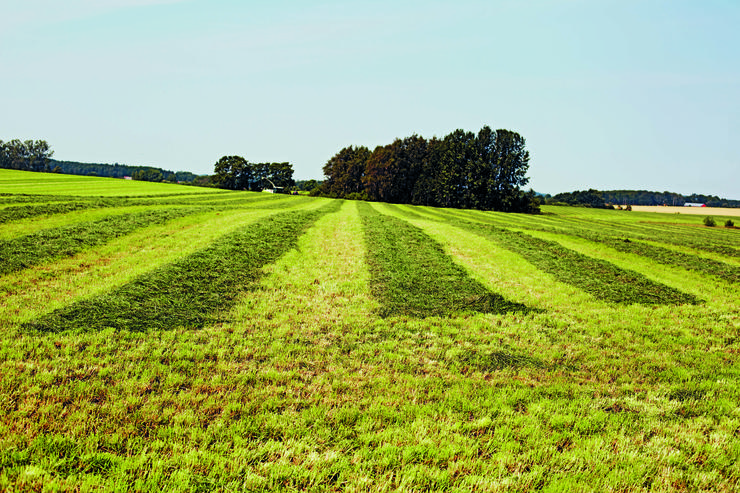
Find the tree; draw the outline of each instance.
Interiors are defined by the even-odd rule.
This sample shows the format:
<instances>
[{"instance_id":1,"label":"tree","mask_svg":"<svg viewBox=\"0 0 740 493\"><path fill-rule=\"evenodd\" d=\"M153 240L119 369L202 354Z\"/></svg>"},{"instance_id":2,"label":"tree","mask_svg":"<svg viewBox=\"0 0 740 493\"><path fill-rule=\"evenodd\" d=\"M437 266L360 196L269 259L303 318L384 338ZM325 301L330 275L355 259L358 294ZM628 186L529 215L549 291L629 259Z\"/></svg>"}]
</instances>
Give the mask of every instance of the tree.
<instances>
[{"instance_id":1,"label":"tree","mask_svg":"<svg viewBox=\"0 0 740 493\"><path fill-rule=\"evenodd\" d=\"M355 193L359 194L363 192L363 179L365 172L367 162L371 154L368 148L363 146L357 147L350 146L342 149L324 165L323 170L326 179L321 187L321 194L333 197L344 197L350 194Z\"/></svg>"},{"instance_id":2,"label":"tree","mask_svg":"<svg viewBox=\"0 0 740 493\"><path fill-rule=\"evenodd\" d=\"M268 179L276 186L286 188L293 187L295 184L293 177L294 170L291 164L287 162L280 163L270 163L268 166Z\"/></svg>"},{"instance_id":3,"label":"tree","mask_svg":"<svg viewBox=\"0 0 740 493\"><path fill-rule=\"evenodd\" d=\"M214 166L213 182L217 187L235 190L261 191L266 188L274 186L286 188L291 187L295 184L293 177L293 167L289 162L275 163L251 163L240 156L223 156Z\"/></svg>"},{"instance_id":4,"label":"tree","mask_svg":"<svg viewBox=\"0 0 740 493\"><path fill-rule=\"evenodd\" d=\"M44 140L31 140L21 141L17 138L7 142L0 141L0 167L2 168L23 170L28 171L49 171L48 165L49 161L53 153L48 143Z\"/></svg>"},{"instance_id":5,"label":"tree","mask_svg":"<svg viewBox=\"0 0 740 493\"><path fill-rule=\"evenodd\" d=\"M160 170L153 168L142 168L133 173L132 178L134 180L154 182L160 182L164 180L164 176Z\"/></svg>"},{"instance_id":6,"label":"tree","mask_svg":"<svg viewBox=\"0 0 740 493\"><path fill-rule=\"evenodd\" d=\"M376 147L371 153L366 147L344 147L324 165L325 181L321 189L322 194L335 197L363 197L387 202L462 208L491 209L505 211L537 210L540 205L533 192L526 193L521 190L528 181L526 175L530 159L523 136L508 130L493 131L487 125L476 134L459 128L441 139L428 140L416 135L402 139L395 139L391 144Z\"/></svg>"},{"instance_id":7,"label":"tree","mask_svg":"<svg viewBox=\"0 0 740 493\"><path fill-rule=\"evenodd\" d=\"M219 188L231 189L232 190L243 189L252 179L251 167L247 161L241 156L224 156L217 161L214 167L213 183Z\"/></svg>"},{"instance_id":8,"label":"tree","mask_svg":"<svg viewBox=\"0 0 740 493\"><path fill-rule=\"evenodd\" d=\"M506 212L516 212L520 188L528 182L526 175L528 169L530 156L525 147L525 139L518 133L503 129L495 131L496 150L491 160L491 177L489 181L489 186L493 195L490 205L490 209Z\"/></svg>"}]
</instances>

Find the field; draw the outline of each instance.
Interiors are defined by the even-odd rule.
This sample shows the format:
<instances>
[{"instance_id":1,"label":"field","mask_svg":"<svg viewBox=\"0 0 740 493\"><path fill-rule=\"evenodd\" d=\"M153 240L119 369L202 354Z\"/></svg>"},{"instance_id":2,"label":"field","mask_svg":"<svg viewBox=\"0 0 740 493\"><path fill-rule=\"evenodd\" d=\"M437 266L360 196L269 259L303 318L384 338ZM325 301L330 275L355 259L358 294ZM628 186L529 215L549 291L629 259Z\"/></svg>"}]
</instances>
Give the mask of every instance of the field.
<instances>
[{"instance_id":1,"label":"field","mask_svg":"<svg viewBox=\"0 0 740 493\"><path fill-rule=\"evenodd\" d=\"M636 205L631 207L633 211L646 212L652 212L674 214L690 214L715 217L722 216L729 218L740 216L740 208L703 207L688 207L666 206L638 206Z\"/></svg>"},{"instance_id":2,"label":"field","mask_svg":"<svg viewBox=\"0 0 740 493\"><path fill-rule=\"evenodd\" d=\"M0 491L300 491L736 491L740 490L740 230L702 225L702 216L545 206L540 216L420 207L219 190L0 170Z\"/></svg>"}]
</instances>

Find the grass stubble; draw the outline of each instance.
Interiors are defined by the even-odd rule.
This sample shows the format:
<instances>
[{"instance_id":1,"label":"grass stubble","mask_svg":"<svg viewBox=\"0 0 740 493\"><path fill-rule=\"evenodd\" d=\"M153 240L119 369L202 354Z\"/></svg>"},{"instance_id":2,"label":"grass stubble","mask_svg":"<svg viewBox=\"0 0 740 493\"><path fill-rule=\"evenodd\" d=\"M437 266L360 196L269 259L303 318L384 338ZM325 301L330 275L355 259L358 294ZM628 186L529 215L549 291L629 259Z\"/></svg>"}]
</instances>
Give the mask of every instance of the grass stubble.
<instances>
[{"instance_id":1,"label":"grass stubble","mask_svg":"<svg viewBox=\"0 0 740 493\"><path fill-rule=\"evenodd\" d=\"M406 219L443 247L445 254L490 291L537 310L502 313L464 312L446 316L378 315L384 301L373 293L363 223L355 202L344 202L339 211L323 215L277 261L265 265L254 289L236 294L229 316L201 328L69 330L45 333L23 330L21 324L47 313L48 294L32 297L18 290L11 295L13 317L0 317L0 490L139 490L512 491L618 490L623 491L735 491L740 483L736 465L740 452L739 332L736 284L690 290L706 303L670 305L623 304L604 301L554 277L495 240L424 213ZM229 216L190 216L147 229L172 235L134 253L130 265L124 255L128 242L142 242L143 230L61 261L2 276L0 283L36 279L46 270L49 283L58 278L105 270L104 261L84 266L74 262L100 255L132 280L149 271L135 268L166 254L174 260L188 257L164 252L192 237L199 219L258 224L270 211L243 211ZM80 280L60 307L127 283L103 276L98 287ZM223 237L215 224L196 252ZM665 269L652 276L677 289L675 278ZM618 251L613 261L625 264L637 260ZM642 257L638 264L643 269L660 265ZM391 207L372 205L385 214L401 214ZM56 285L48 284L40 290L51 294Z\"/></svg>"}]
</instances>

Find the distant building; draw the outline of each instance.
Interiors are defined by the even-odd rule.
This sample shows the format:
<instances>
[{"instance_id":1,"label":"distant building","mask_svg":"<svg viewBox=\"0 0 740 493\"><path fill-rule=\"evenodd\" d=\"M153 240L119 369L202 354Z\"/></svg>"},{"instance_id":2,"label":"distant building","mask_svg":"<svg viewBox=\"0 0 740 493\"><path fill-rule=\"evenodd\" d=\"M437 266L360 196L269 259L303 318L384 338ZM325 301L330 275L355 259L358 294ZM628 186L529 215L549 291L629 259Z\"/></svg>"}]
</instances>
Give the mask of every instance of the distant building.
<instances>
[{"instance_id":1,"label":"distant building","mask_svg":"<svg viewBox=\"0 0 740 493\"><path fill-rule=\"evenodd\" d=\"M130 176L124 176L123 179L126 180L132 180L132 177Z\"/></svg>"},{"instance_id":2,"label":"distant building","mask_svg":"<svg viewBox=\"0 0 740 493\"><path fill-rule=\"evenodd\" d=\"M684 204L684 207L706 207L706 204L702 203L690 203L688 202Z\"/></svg>"}]
</instances>

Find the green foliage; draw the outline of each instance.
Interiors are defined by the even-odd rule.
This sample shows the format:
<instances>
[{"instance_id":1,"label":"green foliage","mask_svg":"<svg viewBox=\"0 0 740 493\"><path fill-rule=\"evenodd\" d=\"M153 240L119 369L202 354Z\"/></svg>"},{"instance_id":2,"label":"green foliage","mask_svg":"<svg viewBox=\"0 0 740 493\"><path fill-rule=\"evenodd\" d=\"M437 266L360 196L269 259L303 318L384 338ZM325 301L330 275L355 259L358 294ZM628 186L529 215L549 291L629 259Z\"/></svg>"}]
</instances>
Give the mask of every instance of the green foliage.
<instances>
[{"instance_id":1,"label":"green foliage","mask_svg":"<svg viewBox=\"0 0 740 493\"><path fill-rule=\"evenodd\" d=\"M213 183L218 187L233 190L261 191L266 188L276 187L285 188L293 187L295 183L292 177L293 173L292 165L286 162L280 163L251 163L240 156L222 156L214 167Z\"/></svg>"},{"instance_id":2,"label":"green foliage","mask_svg":"<svg viewBox=\"0 0 740 493\"><path fill-rule=\"evenodd\" d=\"M322 182L314 179L307 180L295 180L295 189L299 191L311 192L322 184Z\"/></svg>"},{"instance_id":3,"label":"green foliage","mask_svg":"<svg viewBox=\"0 0 740 493\"><path fill-rule=\"evenodd\" d=\"M30 171L49 171L49 161L53 153L48 143L43 140L31 140L21 141L17 138L7 142L0 141L0 168Z\"/></svg>"},{"instance_id":4,"label":"green foliage","mask_svg":"<svg viewBox=\"0 0 740 493\"><path fill-rule=\"evenodd\" d=\"M548 200L550 203L554 203L583 206L587 207L604 209L608 207L601 191L590 189L589 190L561 193L555 195ZM631 206L629 206L627 210L631 210Z\"/></svg>"},{"instance_id":5,"label":"green foliage","mask_svg":"<svg viewBox=\"0 0 740 493\"><path fill-rule=\"evenodd\" d=\"M144 181L156 182L160 182L164 180L164 175L160 170L153 168L144 168L138 170L133 173L132 178L133 180Z\"/></svg>"},{"instance_id":6,"label":"green foliage","mask_svg":"<svg viewBox=\"0 0 740 493\"><path fill-rule=\"evenodd\" d=\"M165 179L175 182L192 182L198 177L194 173L181 171L174 172L152 167L122 165L118 164L83 163L72 161L59 161L51 159L54 153L47 142L43 140L28 140L23 142L17 139L6 142L0 141L0 168L39 172L48 172L77 175L122 178L126 176L136 177L133 179L148 181L161 181Z\"/></svg>"},{"instance_id":7,"label":"green foliage","mask_svg":"<svg viewBox=\"0 0 740 493\"><path fill-rule=\"evenodd\" d=\"M365 237L368 244L368 262L372 277L372 292L381 303L380 316L401 316L423 317L432 316L447 316L461 312L503 313L514 311L528 311L524 305L509 302L499 295L491 292L477 281L473 279L446 254L441 246L417 228L401 220L380 214L368 204L362 202L358 207L365 231Z\"/></svg>"},{"instance_id":8,"label":"green foliage","mask_svg":"<svg viewBox=\"0 0 740 493\"><path fill-rule=\"evenodd\" d=\"M656 206L682 206L686 203L698 203L705 204L709 207L740 207L740 200L731 200L714 196L696 194L686 195L670 192L655 192L643 190L617 190L599 191L594 189L587 191L580 191L560 193L548 200L548 204L567 203L571 205L583 205L593 207L601 207L601 203L612 204L626 204Z\"/></svg>"},{"instance_id":9,"label":"green foliage","mask_svg":"<svg viewBox=\"0 0 740 493\"><path fill-rule=\"evenodd\" d=\"M322 184L318 193L324 196L343 198L352 193L361 193L364 189L362 181L365 174L368 160L371 154L368 148L363 146L358 147L350 146L342 149L325 164L323 168L324 175L326 178Z\"/></svg>"},{"instance_id":10,"label":"green foliage","mask_svg":"<svg viewBox=\"0 0 740 493\"><path fill-rule=\"evenodd\" d=\"M714 219L712 216L705 216L703 220L703 224L708 227L713 227L717 224L716 223Z\"/></svg>"},{"instance_id":11,"label":"green foliage","mask_svg":"<svg viewBox=\"0 0 740 493\"><path fill-rule=\"evenodd\" d=\"M524 193L521 189L528 181L526 174L529 163L529 156L523 136L508 130L493 130L486 126L476 134L459 129L440 139L434 138L429 141L417 135L397 140L387 146L377 146L372 153L365 147L345 147L327 162L324 168L325 181L317 193L329 197L345 198L366 196L373 201L502 211L507 212L537 212L539 204L534 198L534 192Z\"/></svg>"},{"instance_id":12,"label":"green foliage","mask_svg":"<svg viewBox=\"0 0 740 493\"><path fill-rule=\"evenodd\" d=\"M729 228L733 228L734 226L734 222L730 219L728 219L724 224L725 227Z\"/></svg>"}]
</instances>

